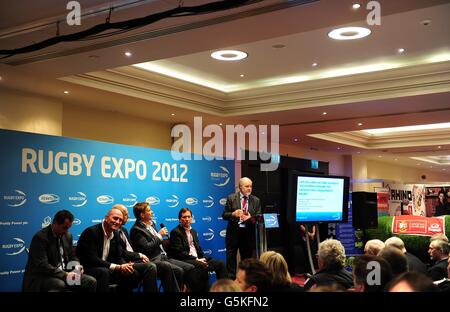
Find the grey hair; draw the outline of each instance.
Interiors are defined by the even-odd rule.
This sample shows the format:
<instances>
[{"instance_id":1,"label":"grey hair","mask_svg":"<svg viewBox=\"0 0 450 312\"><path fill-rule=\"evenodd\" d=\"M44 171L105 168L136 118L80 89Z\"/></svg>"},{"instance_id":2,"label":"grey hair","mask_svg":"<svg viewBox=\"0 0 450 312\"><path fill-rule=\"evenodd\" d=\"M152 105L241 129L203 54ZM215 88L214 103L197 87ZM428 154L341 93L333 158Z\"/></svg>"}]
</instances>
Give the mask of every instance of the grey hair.
<instances>
[{"instance_id":1,"label":"grey hair","mask_svg":"<svg viewBox=\"0 0 450 312\"><path fill-rule=\"evenodd\" d=\"M344 247L340 241L333 239L327 239L319 244L318 256L324 263L327 268L335 268L340 269L344 267L346 256Z\"/></svg>"}]
</instances>

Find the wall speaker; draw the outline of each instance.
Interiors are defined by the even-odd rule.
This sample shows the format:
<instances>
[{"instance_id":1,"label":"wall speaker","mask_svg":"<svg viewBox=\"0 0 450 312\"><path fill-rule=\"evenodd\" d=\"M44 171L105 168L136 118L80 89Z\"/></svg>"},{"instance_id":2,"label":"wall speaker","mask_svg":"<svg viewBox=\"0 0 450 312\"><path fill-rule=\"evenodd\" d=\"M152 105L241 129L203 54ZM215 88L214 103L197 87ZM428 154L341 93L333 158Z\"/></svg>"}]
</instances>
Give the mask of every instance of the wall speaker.
<instances>
[{"instance_id":1,"label":"wall speaker","mask_svg":"<svg viewBox=\"0 0 450 312\"><path fill-rule=\"evenodd\" d=\"M352 192L352 224L355 229L372 229L378 227L377 197L377 193L373 192Z\"/></svg>"}]
</instances>

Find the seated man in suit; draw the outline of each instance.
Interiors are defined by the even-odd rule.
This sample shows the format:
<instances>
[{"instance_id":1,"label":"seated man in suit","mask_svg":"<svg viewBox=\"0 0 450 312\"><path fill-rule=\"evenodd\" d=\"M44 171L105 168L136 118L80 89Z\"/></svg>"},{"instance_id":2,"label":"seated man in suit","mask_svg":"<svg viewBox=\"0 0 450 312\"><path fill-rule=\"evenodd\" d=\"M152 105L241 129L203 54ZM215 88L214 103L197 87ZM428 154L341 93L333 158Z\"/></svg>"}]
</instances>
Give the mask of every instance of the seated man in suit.
<instances>
[{"instance_id":1,"label":"seated man in suit","mask_svg":"<svg viewBox=\"0 0 450 312\"><path fill-rule=\"evenodd\" d=\"M209 276L208 271L215 271L218 279L227 278L227 272L224 262L219 260L215 260L210 257L205 258L205 256L199 242L197 232L191 227L192 215L192 211L188 208L182 208L179 212L178 216L180 223L177 227L172 230L170 234L170 253L174 258L194 265L198 274L197 278L199 286L197 289L207 292L209 289Z\"/></svg>"},{"instance_id":2,"label":"seated man in suit","mask_svg":"<svg viewBox=\"0 0 450 312\"><path fill-rule=\"evenodd\" d=\"M448 244L445 240L439 239L435 239L430 242L428 253L430 254L430 258L435 261L434 265L428 270L428 276L434 281L440 280L445 278L449 275L447 271L449 250Z\"/></svg>"},{"instance_id":3,"label":"seated man in suit","mask_svg":"<svg viewBox=\"0 0 450 312\"><path fill-rule=\"evenodd\" d=\"M425 264L418 258L414 255L408 252L407 251L404 244L403 240L399 238L394 236L386 240L385 243L386 246L391 246L396 248L403 252L406 257L408 266L408 271L414 271L419 272L426 275L427 273L427 269Z\"/></svg>"},{"instance_id":4,"label":"seated man in suit","mask_svg":"<svg viewBox=\"0 0 450 312\"><path fill-rule=\"evenodd\" d=\"M152 263L136 262L126 262L127 257L122 250L118 231L123 221L123 216L120 210L113 208L107 214L102 223L90 227L84 230L79 239L77 249L77 253L87 272L97 279L97 290L100 292L109 292L109 284L114 283L119 284L119 290L131 291L142 281L145 292L155 291L156 286L156 272Z\"/></svg>"},{"instance_id":5,"label":"seated man in suit","mask_svg":"<svg viewBox=\"0 0 450 312\"><path fill-rule=\"evenodd\" d=\"M134 206L133 211L136 221L130 231L131 242L135 250L144 254L153 262L156 264L159 277L161 278L161 282L166 292L179 292L182 287L184 270L185 272L194 268L193 265L184 262L169 258L162 245L163 237L168 235L168 230L164 227L158 232L153 221L153 212L147 202L140 202Z\"/></svg>"},{"instance_id":6,"label":"seated man in suit","mask_svg":"<svg viewBox=\"0 0 450 312\"><path fill-rule=\"evenodd\" d=\"M38 231L33 237L29 251L29 255L24 275L23 290L29 292L62 291L68 288L76 290L94 292L96 291L97 283L94 277L82 273L82 270L72 271L79 262L77 258L73 255L72 246L73 240L72 235L68 231L72 224L74 219L72 213L66 210L61 210L55 214L52 224Z\"/></svg>"}]
</instances>

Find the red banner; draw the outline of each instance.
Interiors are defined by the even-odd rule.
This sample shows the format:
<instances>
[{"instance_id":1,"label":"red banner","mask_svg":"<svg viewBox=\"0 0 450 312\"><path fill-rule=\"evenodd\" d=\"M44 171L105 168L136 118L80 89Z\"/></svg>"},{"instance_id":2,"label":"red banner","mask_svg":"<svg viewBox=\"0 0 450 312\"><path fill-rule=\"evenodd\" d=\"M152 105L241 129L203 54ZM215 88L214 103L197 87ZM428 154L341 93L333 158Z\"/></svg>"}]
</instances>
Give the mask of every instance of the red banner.
<instances>
[{"instance_id":1,"label":"red banner","mask_svg":"<svg viewBox=\"0 0 450 312\"><path fill-rule=\"evenodd\" d=\"M399 216L395 216L393 219L392 228L392 234L405 234L416 235L431 236L435 234L445 234L445 226L444 217L433 217L429 218L420 216L408 215L403 215Z\"/></svg>"}]
</instances>

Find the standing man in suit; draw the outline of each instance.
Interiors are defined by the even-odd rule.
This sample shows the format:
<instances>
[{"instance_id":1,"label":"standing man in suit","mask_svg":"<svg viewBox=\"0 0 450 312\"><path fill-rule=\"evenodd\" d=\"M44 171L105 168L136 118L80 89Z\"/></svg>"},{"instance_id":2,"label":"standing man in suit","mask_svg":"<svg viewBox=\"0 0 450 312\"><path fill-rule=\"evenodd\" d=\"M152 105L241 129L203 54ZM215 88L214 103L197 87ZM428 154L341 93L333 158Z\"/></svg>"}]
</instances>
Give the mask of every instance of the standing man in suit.
<instances>
[{"instance_id":1,"label":"standing man in suit","mask_svg":"<svg viewBox=\"0 0 450 312\"><path fill-rule=\"evenodd\" d=\"M242 260L252 257L252 253L255 248L255 227L252 217L261 213L261 207L259 198L251 194L252 190L252 182L248 177L244 177L239 180L239 192L229 195L222 215L223 219L228 221L226 236L226 256L227 270L230 278L235 280L236 274L236 260L238 249Z\"/></svg>"},{"instance_id":2,"label":"standing man in suit","mask_svg":"<svg viewBox=\"0 0 450 312\"><path fill-rule=\"evenodd\" d=\"M208 292L209 288L209 276L208 271L215 271L216 273L217 279L227 278L227 273L225 265L222 261L213 259L210 257L206 257L200 245L197 233L191 226L192 216L192 211L188 208L182 208L179 212L178 216L180 223L177 227L172 230L170 234L170 240L171 254L175 259L189 263L195 266L195 269L197 273L197 279L193 285L191 285L191 291L195 290Z\"/></svg>"},{"instance_id":3,"label":"standing man in suit","mask_svg":"<svg viewBox=\"0 0 450 312\"><path fill-rule=\"evenodd\" d=\"M123 216L120 210L113 208L106 215L103 222L85 229L80 236L77 247L77 253L87 272L97 279L97 290L100 292L109 292L109 284L115 283L119 284L119 290L131 292L141 281L145 292L156 291L156 272L153 265L149 263L139 262L133 263L122 250L118 231L123 221ZM129 260L128 264L125 260Z\"/></svg>"},{"instance_id":4,"label":"standing man in suit","mask_svg":"<svg viewBox=\"0 0 450 312\"><path fill-rule=\"evenodd\" d=\"M134 206L133 211L136 221L130 231L131 242L135 250L144 254L153 262L156 264L159 277L161 278L161 282L166 292L179 292L182 287L184 272L195 268L193 265L188 263L169 258L162 244L163 242L163 237L168 235L168 230L164 227L157 231L153 220L153 213L148 202L140 202Z\"/></svg>"},{"instance_id":5,"label":"standing man in suit","mask_svg":"<svg viewBox=\"0 0 450 312\"><path fill-rule=\"evenodd\" d=\"M75 265L79 263L72 250L73 236L68 231L72 224L74 219L72 213L66 210L61 210L55 214L52 224L38 231L33 237L29 251L29 256L25 271L23 285L23 290L27 292L63 291L67 288L83 291L96 292L97 281L91 276L82 273L82 269L75 272L70 270L75 269Z\"/></svg>"}]
</instances>

